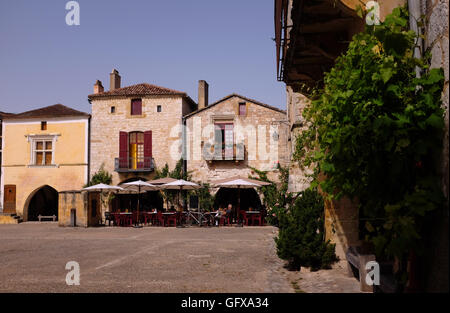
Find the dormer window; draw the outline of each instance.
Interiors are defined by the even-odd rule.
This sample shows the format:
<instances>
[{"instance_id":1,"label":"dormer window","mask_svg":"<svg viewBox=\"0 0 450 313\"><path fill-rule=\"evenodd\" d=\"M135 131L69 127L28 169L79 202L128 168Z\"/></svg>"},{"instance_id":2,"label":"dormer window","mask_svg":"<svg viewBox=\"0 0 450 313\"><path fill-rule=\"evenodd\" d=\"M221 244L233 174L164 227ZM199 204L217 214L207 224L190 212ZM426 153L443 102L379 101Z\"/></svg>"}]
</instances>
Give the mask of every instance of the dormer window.
<instances>
[{"instance_id":1,"label":"dormer window","mask_svg":"<svg viewBox=\"0 0 450 313\"><path fill-rule=\"evenodd\" d=\"M142 115L142 99L133 99L131 102L131 115Z\"/></svg>"},{"instance_id":2,"label":"dormer window","mask_svg":"<svg viewBox=\"0 0 450 313\"><path fill-rule=\"evenodd\" d=\"M239 116L245 116L247 113L246 103L239 103Z\"/></svg>"}]
</instances>

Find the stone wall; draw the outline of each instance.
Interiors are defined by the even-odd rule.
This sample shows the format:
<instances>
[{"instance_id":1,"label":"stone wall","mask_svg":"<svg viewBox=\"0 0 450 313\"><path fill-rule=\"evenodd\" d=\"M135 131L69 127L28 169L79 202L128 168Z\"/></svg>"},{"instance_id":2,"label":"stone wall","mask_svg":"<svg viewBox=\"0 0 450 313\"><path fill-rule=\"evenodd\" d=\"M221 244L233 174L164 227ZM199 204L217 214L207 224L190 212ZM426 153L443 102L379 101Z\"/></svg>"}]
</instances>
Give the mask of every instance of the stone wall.
<instances>
[{"instance_id":1,"label":"stone wall","mask_svg":"<svg viewBox=\"0 0 450 313\"><path fill-rule=\"evenodd\" d=\"M426 18L425 48L432 52L431 68L437 68L441 67L444 69L445 81L444 89L442 98L445 111L445 133L443 141L444 146L441 158L440 170L442 179L441 180L443 191L447 198L447 206L449 197L449 23L449 0L422 0L423 8ZM428 292L449 292L449 230L449 211L448 206L435 213L427 234L424 239L427 250L419 267L423 270L424 284L424 290Z\"/></svg>"},{"instance_id":2,"label":"stone wall","mask_svg":"<svg viewBox=\"0 0 450 313\"><path fill-rule=\"evenodd\" d=\"M96 192L78 191L63 191L59 193L58 206L58 226L71 226L71 213L72 209L76 209L76 226L80 227L97 226L99 225L102 219L102 213L100 209L101 206L100 193Z\"/></svg>"},{"instance_id":3,"label":"stone wall","mask_svg":"<svg viewBox=\"0 0 450 313\"><path fill-rule=\"evenodd\" d=\"M127 97L92 100L91 139L91 154L90 175L92 176L103 164L105 169L113 175L113 184L117 184L129 178L138 176L147 179L151 179L155 172L134 174L119 173L115 172L114 160L119 157L119 132L146 131L152 130L152 154L157 168L162 168L167 163L170 169L174 168L181 155L181 140L182 110L188 110L188 104L179 96L153 96L142 98L142 116L131 116L131 99L136 97ZM162 112L157 112L157 105L162 105ZM111 113L111 106L115 106L115 113Z\"/></svg>"},{"instance_id":4,"label":"stone wall","mask_svg":"<svg viewBox=\"0 0 450 313\"><path fill-rule=\"evenodd\" d=\"M443 105L445 108L445 134L443 142L444 146L442 157L442 163L441 167L442 177L442 184L444 192L449 199L449 111L449 23L449 0L426 0L426 6L425 10L427 23L425 37L425 47L432 52L431 68L438 68L442 67L444 69L445 81L443 96Z\"/></svg>"},{"instance_id":5,"label":"stone wall","mask_svg":"<svg viewBox=\"0 0 450 313\"><path fill-rule=\"evenodd\" d=\"M288 128L286 121L286 113L273 109L252 102L237 96L233 96L198 113L187 118L186 125L189 131L187 135L188 149L187 155L188 159L187 164L187 169L193 180L197 181L208 182L224 178L235 176L239 176L248 177L248 175L255 175L250 168L250 166L259 170L269 171L268 177L278 182L278 171L275 170L278 163L283 166L287 166L289 163L287 144ZM230 160L216 161L208 161L203 158L201 150L205 143L211 142L213 132L204 135L194 133L194 123L199 123L201 130L205 130L207 125L213 125L214 121L229 122L233 122L235 133L239 126L245 129L250 129L253 127L258 135L258 127L265 127L265 146L261 148L266 151L272 151L274 154L264 159L259 152L260 145L258 145L260 137L257 135L256 148L249 140L249 133L244 131L245 160L241 161ZM239 103L246 103L247 112L246 116L238 116ZM270 132L270 126L278 128L278 136L277 140L271 139ZM234 135L235 144L239 141L236 134Z\"/></svg>"},{"instance_id":6,"label":"stone wall","mask_svg":"<svg viewBox=\"0 0 450 313\"><path fill-rule=\"evenodd\" d=\"M287 96L287 112L290 132L288 138L288 147L291 158L295 150L297 138L301 132L307 128L303 116L303 111L310 100L300 92L295 91L293 87L288 85L286 88ZM289 181L288 192L299 192L308 188L312 179L308 176L313 172L313 168L301 168L297 161L291 160L289 168Z\"/></svg>"},{"instance_id":7,"label":"stone wall","mask_svg":"<svg viewBox=\"0 0 450 313\"><path fill-rule=\"evenodd\" d=\"M88 193L79 191L64 191L59 193L58 208L58 226L71 226L71 210L74 209L76 210L76 226L84 227L88 227Z\"/></svg>"}]
</instances>

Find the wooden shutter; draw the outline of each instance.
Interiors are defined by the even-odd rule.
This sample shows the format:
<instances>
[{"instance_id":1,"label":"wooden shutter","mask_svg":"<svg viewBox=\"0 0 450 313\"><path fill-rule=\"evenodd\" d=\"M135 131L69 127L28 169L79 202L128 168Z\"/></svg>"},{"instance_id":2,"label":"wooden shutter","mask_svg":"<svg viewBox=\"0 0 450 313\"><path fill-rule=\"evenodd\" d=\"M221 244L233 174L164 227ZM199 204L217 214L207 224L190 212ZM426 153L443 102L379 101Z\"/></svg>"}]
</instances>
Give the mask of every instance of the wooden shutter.
<instances>
[{"instance_id":1,"label":"wooden shutter","mask_svg":"<svg viewBox=\"0 0 450 313\"><path fill-rule=\"evenodd\" d=\"M122 168L128 168L128 151L129 147L128 140L128 133L126 132L122 132L122 130L119 134L119 167Z\"/></svg>"},{"instance_id":2,"label":"wooden shutter","mask_svg":"<svg viewBox=\"0 0 450 313\"><path fill-rule=\"evenodd\" d=\"M140 99L133 99L131 103L131 115L142 115L142 100Z\"/></svg>"},{"instance_id":3,"label":"wooden shutter","mask_svg":"<svg viewBox=\"0 0 450 313\"><path fill-rule=\"evenodd\" d=\"M152 156L152 131L145 131L144 134L144 167L147 168L151 168Z\"/></svg>"}]
</instances>

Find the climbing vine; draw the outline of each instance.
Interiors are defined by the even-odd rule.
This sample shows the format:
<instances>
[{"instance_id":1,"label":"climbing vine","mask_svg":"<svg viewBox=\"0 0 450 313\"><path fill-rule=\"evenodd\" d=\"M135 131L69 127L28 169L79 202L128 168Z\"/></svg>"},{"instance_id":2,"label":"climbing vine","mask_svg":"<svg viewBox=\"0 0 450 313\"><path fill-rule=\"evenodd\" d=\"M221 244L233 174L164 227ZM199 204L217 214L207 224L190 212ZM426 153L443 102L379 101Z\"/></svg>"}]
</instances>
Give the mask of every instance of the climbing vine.
<instances>
[{"instance_id":1,"label":"climbing vine","mask_svg":"<svg viewBox=\"0 0 450 313\"><path fill-rule=\"evenodd\" d=\"M318 185L332 199L338 199L343 196L356 197L360 200L360 216L364 222L366 239L374 244L378 256L396 257L401 261L412 251L420 254L421 232L428 213L443 205L443 199L436 166L442 147L442 138L444 123L441 96L444 78L442 69L429 69L429 54L419 59L412 56L417 40L416 34L408 28L408 11L404 8L395 8L380 26L367 26L365 31L354 36L346 53L339 57L330 72L325 74L323 90L316 93L311 103L303 113L310 128L299 136L294 156L304 167L315 163L316 169L313 187ZM415 77L417 66L423 74L420 78Z\"/></svg>"}]
</instances>

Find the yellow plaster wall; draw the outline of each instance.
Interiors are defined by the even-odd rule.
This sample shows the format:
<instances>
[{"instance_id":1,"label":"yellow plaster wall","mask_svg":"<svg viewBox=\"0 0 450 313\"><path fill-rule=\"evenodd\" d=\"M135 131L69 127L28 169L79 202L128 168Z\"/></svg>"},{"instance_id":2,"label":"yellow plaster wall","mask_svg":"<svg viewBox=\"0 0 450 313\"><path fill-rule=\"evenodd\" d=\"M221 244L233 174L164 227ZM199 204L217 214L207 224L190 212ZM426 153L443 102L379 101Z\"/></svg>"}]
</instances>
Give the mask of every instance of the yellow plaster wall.
<instances>
[{"instance_id":1,"label":"yellow plaster wall","mask_svg":"<svg viewBox=\"0 0 450 313\"><path fill-rule=\"evenodd\" d=\"M86 140L86 135L88 124L87 120L81 120L78 122L57 122L47 121L47 130L43 131L40 130L40 122L7 123L9 121L4 121L4 129L3 138L4 142L3 161L3 185L16 185L16 213L22 216L25 221L27 220L27 211L28 203L34 193L43 186L48 185L59 191L70 190L79 190L86 182L87 161L86 156L87 143ZM31 144L25 135L42 135L59 134L54 149L54 163L58 166L42 167L30 167L31 149Z\"/></svg>"}]
</instances>

